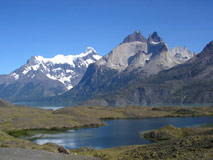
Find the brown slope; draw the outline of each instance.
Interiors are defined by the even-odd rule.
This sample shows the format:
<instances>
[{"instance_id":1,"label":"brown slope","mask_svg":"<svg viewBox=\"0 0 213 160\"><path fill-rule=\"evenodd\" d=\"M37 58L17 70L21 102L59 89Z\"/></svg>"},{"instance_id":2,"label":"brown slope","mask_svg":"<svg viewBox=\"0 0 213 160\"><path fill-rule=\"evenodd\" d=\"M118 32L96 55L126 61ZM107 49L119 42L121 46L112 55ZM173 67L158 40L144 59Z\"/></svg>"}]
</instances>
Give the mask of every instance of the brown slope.
<instances>
[{"instance_id":1,"label":"brown slope","mask_svg":"<svg viewBox=\"0 0 213 160\"><path fill-rule=\"evenodd\" d=\"M14 106L12 104L0 98L0 107L9 107Z\"/></svg>"}]
</instances>

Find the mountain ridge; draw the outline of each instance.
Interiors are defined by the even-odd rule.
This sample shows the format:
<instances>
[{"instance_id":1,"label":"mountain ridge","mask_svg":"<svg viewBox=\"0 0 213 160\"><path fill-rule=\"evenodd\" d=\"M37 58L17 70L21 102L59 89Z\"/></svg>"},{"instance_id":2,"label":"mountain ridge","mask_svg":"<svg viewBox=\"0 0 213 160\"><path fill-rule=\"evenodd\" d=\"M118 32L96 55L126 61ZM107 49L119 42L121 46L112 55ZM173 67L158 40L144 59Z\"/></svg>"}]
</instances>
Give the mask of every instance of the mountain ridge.
<instances>
[{"instance_id":1,"label":"mountain ridge","mask_svg":"<svg viewBox=\"0 0 213 160\"><path fill-rule=\"evenodd\" d=\"M183 64L178 65L170 69L161 71L160 73L149 78L144 80L138 77L129 83L127 88L123 88L114 92L110 92L113 96L109 95L105 95L96 99L91 99L82 103L87 105L96 104L117 106L122 105L138 105L169 104L190 104L195 103L200 104L213 103L213 54L213 41L211 41L201 52L188 61Z\"/></svg>"}]
</instances>

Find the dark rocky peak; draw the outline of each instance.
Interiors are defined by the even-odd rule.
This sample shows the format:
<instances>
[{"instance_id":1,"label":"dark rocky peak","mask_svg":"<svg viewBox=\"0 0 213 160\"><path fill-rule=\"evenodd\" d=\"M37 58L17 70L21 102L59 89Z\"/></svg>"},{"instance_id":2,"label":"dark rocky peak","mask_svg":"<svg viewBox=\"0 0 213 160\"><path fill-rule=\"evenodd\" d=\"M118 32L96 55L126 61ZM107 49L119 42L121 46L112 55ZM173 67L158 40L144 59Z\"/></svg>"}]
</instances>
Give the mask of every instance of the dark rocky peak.
<instances>
[{"instance_id":1,"label":"dark rocky peak","mask_svg":"<svg viewBox=\"0 0 213 160\"><path fill-rule=\"evenodd\" d=\"M140 31L135 31L134 33L129 35L124 39L122 43L126 43L138 41L141 42L147 42L147 39L142 35Z\"/></svg>"},{"instance_id":2,"label":"dark rocky peak","mask_svg":"<svg viewBox=\"0 0 213 160\"><path fill-rule=\"evenodd\" d=\"M152 57L153 57L160 54L161 52L165 52L169 50L168 46L164 43L159 43L156 45L157 44L149 45L148 48L148 53L152 53Z\"/></svg>"},{"instance_id":3,"label":"dark rocky peak","mask_svg":"<svg viewBox=\"0 0 213 160\"><path fill-rule=\"evenodd\" d=\"M210 43L209 41L209 45L208 43L205 48L204 48L202 52L205 54L212 54L213 56L213 41L211 41Z\"/></svg>"},{"instance_id":4,"label":"dark rocky peak","mask_svg":"<svg viewBox=\"0 0 213 160\"><path fill-rule=\"evenodd\" d=\"M160 37L159 37L157 32L155 32L151 35L149 35L148 41L151 43L158 43L163 42L163 39Z\"/></svg>"}]
</instances>

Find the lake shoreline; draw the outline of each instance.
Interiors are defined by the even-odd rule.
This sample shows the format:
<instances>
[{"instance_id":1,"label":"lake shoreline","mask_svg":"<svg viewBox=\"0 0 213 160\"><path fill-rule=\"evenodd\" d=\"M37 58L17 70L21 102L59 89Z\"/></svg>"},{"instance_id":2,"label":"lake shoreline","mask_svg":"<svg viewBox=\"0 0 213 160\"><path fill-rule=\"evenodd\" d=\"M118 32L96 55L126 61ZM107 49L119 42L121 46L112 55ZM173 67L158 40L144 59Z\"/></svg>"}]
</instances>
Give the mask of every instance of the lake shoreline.
<instances>
[{"instance_id":1,"label":"lake shoreline","mask_svg":"<svg viewBox=\"0 0 213 160\"><path fill-rule=\"evenodd\" d=\"M213 116L213 111L213 107L205 107L212 110L212 114L208 114L200 112L198 115L190 110L196 109L200 109L203 107L192 107L188 108L182 107L143 107L133 106L129 107L119 107L121 108L125 110L125 109L129 108L135 110L133 109L143 108L150 109L153 111L161 111L166 112L170 110L175 111L181 111L180 113L176 114L157 115L151 116L145 116L147 117L140 116L122 117L109 117L99 118L99 120L103 123L99 123L83 124L78 126L68 127L62 127L42 128L22 129L15 130L17 129L11 130L6 130L6 133L16 138L32 136L36 134L44 133L43 132L45 129L46 133L57 132L65 131L75 129L73 130L88 128L95 128L107 125L106 121L113 120L120 120L125 119L123 120L144 119L163 118L182 117L200 117ZM63 114L69 115L69 112L65 113L63 111L63 110L72 109L76 110L84 108L90 108L94 109L99 108L99 106L94 106L94 108L91 106L88 107L86 106L82 107L67 107L61 108L55 111L52 112L55 114ZM117 108L109 108L112 109L111 112ZM100 107L100 108L104 109L108 107ZM32 133L36 130L35 134ZM34 107L29 107L32 108Z\"/></svg>"},{"instance_id":2,"label":"lake shoreline","mask_svg":"<svg viewBox=\"0 0 213 160\"><path fill-rule=\"evenodd\" d=\"M209 117L180 117L162 118L140 119L122 119L118 120L106 121L108 125L103 127L95 128L89 128L65 132L61 133L37 135L37 138L33 142L40 145L44 144L48 142L59 144L64 146L68 149L74 149L84 147L89 147L95 149L105 149L113 147L131 145L140 145L149 144L153 142L148 139L140 136L141 131L146 132L163 127L167 125L173 125L177 127L184 128L191 128L198 127L209 122L213 122L213 116Z\"/></svg>"}]
</instances>

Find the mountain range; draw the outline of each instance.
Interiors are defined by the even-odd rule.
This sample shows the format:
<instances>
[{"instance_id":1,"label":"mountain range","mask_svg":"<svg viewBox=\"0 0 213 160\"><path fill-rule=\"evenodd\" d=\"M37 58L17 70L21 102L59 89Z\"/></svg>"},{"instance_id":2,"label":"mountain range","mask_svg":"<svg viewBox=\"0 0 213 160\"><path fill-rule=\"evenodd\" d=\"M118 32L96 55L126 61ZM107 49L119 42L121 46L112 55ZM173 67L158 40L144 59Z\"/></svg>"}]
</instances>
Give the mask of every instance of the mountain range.
<instances>
[{"instance_id":1,"label":"mountain range","mask_svg":"<svg viewBox=\"0 0 213 160\"><path fill-rule=\"evenodd\" d=\"M180 47L176 47L170 50L168 46L159 35L155 32L148 37L148 40L142 35L140 31L135 31L133 34L129 35L115 48L109 53L96 62L90 65L87 70L85 74L79 83L71 90L63 94L52 99L53 103L68 104L72 105L76 104L97 105L144 105L158 103L158 101L153 100L150 98L144 99L144 93L143 88L139 93L133 88L139 84L144 84L145 81L151 77L158 75L160 71L168 70L176 66L183 64L191 59L195 56L195 53L188 51L187 46L183 49ZM153 92L150 94L159 94L157 93ZM164 103L163 100L159 102ZM135 95L136 97L132 96Z\"/></svg>"},{"instance_id":2,"label":"mountain range","mask_svg":"<svg viewBox=\"0 0 213 160\"><path fill-rule=\"evenodd\" d=\"M86 52L79 55L72 55L68 56L58 55L53 58L46 58L39 56L33 57L23 66L8 75L0 75L0 97L12 101L38 101L58 105L95 105L114 106L135 105L182 104L193 104L198 103L200 104L213 103L213 41L206 46L201 53L194 53L189 51L187 47L177 47L170 49L157 32L152 33L146 38L142 35L140 31L136 31L129 35L117 46L111 51L103 57L99 56L93 48L87 48Z\"/></svg>"},{"instance_id":3,"label":"mountain range","mask_svg":"<svg viewBox=\"0 0 213 160\"><path fill-rule=\"evenodd\" d=\"M67 91L77 85L86 71L88 66L101 58L97 53L92 47L88 47L85 52L78 55L70 55L66 56L62 55L57 55L52 58L45 58L41 56L36 56L32 57L28 60L26 64L17 69L8 75L0 75L0 97L14 102L18 102L25 101L23 102L32 101L36 101L41 98L59 95Z\"/></svg>"}]
</instances>

